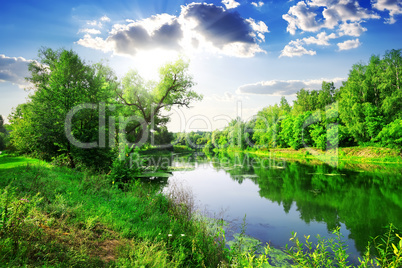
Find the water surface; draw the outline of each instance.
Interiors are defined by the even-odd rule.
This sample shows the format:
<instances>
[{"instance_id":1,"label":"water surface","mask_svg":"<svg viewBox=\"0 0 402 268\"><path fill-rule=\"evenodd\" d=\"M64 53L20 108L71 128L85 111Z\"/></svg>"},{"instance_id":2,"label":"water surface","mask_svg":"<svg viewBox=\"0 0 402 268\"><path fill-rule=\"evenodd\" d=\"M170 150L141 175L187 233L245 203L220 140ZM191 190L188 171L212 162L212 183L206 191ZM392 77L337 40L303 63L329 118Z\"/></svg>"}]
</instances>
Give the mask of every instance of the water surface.
<instances>
[{"instance_id":1,"label":"water surface","mask_svg":"<svg viewBox=\"0 0 402 268\"><path fill-rule=\"evenodd\" d=\"M234 232L238 231L244 216L246 215L246 234L280 248L289 243L292 231L296 231L301 239L305 235L330 237L333 229L339 226L349 249L350 261L357 262L357 258L365 249L370 238L385 233L384 227L390 223L402 229L402 166L352 166L342 163L337 167L321 164L310 164L284 160L273 157L256 157L249 155L236 153L210 156L196 155L181 157L176 155L172 157L169 164L175 168L190 167L191 170L174 172L168 183L183 183L192 190L199 208L214 216L223 218L235 226Z\"/></svg>"}]
</instances>

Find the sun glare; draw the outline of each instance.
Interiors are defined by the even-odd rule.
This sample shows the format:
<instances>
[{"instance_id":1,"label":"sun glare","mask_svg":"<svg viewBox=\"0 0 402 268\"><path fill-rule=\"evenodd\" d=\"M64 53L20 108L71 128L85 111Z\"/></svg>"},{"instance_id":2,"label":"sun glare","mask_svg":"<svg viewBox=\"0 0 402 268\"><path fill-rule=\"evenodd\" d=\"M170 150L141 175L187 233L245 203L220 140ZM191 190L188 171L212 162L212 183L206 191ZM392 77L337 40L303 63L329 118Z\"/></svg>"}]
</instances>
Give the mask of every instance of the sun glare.
<instances>
[{"instance_id":1,"label":"sun glare","mask_svg":"<svg viewBox=\"0 0 402 268\"><path fill-rule=\"evenodd\" d=\"M159 49L153 49L155 50L145 51L139 52L134 58L135 64L135 68L140 74L144 78L148 80L157 80L159 74L158 72L160 67L167 63L176 61L180 57L178 52Z\"/></svg>"}]
</instances>

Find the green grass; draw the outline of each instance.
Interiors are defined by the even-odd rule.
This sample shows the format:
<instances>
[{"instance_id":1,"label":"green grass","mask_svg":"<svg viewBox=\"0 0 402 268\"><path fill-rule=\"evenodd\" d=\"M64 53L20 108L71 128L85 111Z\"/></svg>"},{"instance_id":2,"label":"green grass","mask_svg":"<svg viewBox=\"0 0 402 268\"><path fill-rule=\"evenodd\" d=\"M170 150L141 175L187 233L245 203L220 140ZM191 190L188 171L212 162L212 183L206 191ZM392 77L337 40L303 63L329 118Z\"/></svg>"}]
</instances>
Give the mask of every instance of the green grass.
<instances>
[{"instance_id":1,"label":"green grass","mask_svg":"<svg viewBox=\"0 0 402 268\"><path fill-rule=\"evenodd\" d=\"M314 264L326 261L335 267L339 264L345 264L345 249L331 246L331 241L320 240L321 246L329 245L327 249L319 251L313 250L306 252L294 235L295 246L288 252L266 246L262 248L258 241L244 235L244 231L237 235L230 250L226 247L224 223L207 219L194 212L192 194L179 186L173 185L169 195L161 195L160 188L138 182L116 187L106 175L96 175L65 168L54 167L44 162L24 157L7 156L3 154L0 158L0 264L7 267L203 267L273 267L289 267L293 262L295 267L318 267ZM402 240L390 231L388 237L382 238L374 246L378 253L377 262L388 268L402 261ZM376 267L370 264L375 258L367 253L360 267ZM313 247L306 241L307 247ZM337 263L337 258L343 261ZM334 255L334 248L338 255Z\"/></svg>"},{"instance_id":2,"label":"green grass","mask_svg":"<svg viewBox=\"0 0 402 268\"><path fill-rule=\"evenodd\" d=\"M277 148L266 150L251 150L247 152L257 155L270 155L277 157L289 159L293 159L329 161L335 161L360 164L358 163L375 164L402 164L402 158L397 150L387 148L373 147L349 147L345 148L339 148L338 151L330 151L327 153L321 150L315 149L311 152L304 148L297 150L289 148Z\"/></svg>"},{"instance_id":3,"label":"green grass","mask_svg":"<svg viewBox=\"0 0 402 268\"><path fill-rule=\"evenodd\" d=\"M0 171L26 165L29 164L39 164L46 165L47 167L48 164L42 161L36 159L25 157L16 157L10 156L3 152L0 156Z\"/></svg>"},{"instance_id":4,"label":"green grass","mask_svg":"<svg viewBox=\"0 0 402 268\"><path fill-rule=\"evenodd\" d=\"M8 266L32 266L51 265L65 267L139 266L144 265L152 267L198 266L204 264L208 267L216 267L223 259L223 248L216 237L210 235L210 231L202 221L189 220L183 208L159 193L158 189L139 183L128 185L122 190L112 184L107 176L86 174L65 168L52 167L40 161L32 160L25 162L27 158L2 156L0 168L0 204L2 216L1 225L2 231L0 241L0 263L4 263Z\"/></svg>"}]
</instances>

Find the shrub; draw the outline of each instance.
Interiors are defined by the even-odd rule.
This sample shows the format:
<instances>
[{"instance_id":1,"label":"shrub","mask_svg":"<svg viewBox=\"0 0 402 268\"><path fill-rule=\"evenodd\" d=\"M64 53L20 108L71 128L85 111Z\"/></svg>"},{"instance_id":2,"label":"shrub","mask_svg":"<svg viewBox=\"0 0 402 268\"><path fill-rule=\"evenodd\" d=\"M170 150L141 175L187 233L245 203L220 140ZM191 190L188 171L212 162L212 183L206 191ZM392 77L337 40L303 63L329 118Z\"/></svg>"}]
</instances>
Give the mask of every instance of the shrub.
<instances>
[{"instance_id":1,"label":"shrub","mask_svg":"<svg viewBox=\"0 0 402 268\"><path fill-rule=\"evenodd\" d=\"M397 119L392 122L384 127L377 136L375 140L380 141L383 146L386 146L392 148L401 149L402 147L402 119Z\"/></svg>"}]
</instances>

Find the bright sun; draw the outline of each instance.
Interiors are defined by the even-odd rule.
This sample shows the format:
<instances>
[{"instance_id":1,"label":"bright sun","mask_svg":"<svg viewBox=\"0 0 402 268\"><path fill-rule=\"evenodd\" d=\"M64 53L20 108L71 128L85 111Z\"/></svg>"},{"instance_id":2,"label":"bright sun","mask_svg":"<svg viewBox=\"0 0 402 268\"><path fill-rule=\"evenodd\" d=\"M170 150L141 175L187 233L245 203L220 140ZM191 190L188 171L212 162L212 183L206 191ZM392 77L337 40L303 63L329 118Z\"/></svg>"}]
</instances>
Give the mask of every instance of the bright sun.
<instances>
[{"instance_id":1,"label":"bright sun","mask_svg":"<svg viewBox=\"0 0 402 268\"><path fill-rule=\"evenodd\" d=\"M160 67L167 63L176 61L179 57L179 53L172 51L165 50L159 49L153 49L155 50L145 51L139 52L134 58L135 68L145 80L158 80L158 72Z\"/></svg>"}]
</instances>

